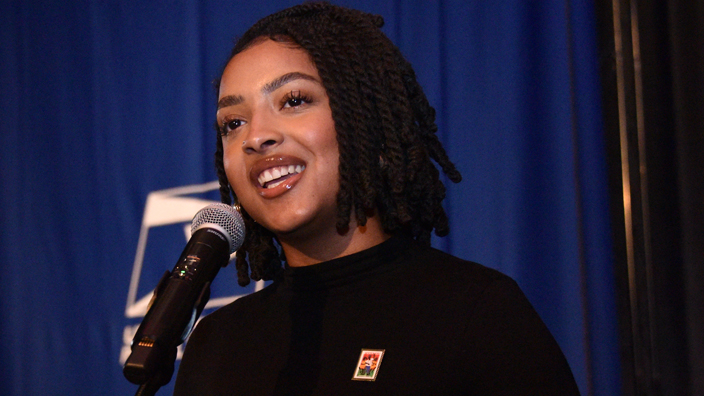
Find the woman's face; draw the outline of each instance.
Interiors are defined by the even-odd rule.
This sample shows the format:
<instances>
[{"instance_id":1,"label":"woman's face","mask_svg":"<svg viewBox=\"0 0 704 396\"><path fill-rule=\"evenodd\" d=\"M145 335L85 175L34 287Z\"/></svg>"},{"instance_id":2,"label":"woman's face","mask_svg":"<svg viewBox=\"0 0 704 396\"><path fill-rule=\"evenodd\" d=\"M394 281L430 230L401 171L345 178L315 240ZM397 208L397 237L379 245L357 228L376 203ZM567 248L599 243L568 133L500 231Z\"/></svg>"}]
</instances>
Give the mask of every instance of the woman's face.
<instances>
[{"instance_id":1,"label":"woman's face","mask_svg":"<svg viewBox=\"0 0 704 396\"><path fill-rule=\"evenodd\" d=\"M223 134L224 165L228 179L241 204L256 221L282 238L304 238L336 231L335 226L337 210L336 199L339 188L339 153L335 130L328 98L316 68L304 50L267 39L252 46L233 57L225 68L220 85L217 120Z\"/></svg>"}]
</instances>

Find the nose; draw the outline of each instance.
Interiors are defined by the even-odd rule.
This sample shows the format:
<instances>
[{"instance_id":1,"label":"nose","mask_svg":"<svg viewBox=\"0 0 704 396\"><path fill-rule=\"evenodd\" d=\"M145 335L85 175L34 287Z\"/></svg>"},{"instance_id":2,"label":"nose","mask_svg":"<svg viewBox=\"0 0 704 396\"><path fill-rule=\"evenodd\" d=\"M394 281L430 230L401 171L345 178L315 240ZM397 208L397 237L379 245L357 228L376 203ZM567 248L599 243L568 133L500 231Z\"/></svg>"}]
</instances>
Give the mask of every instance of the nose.
<instances>
[{"instance_id":1,"label":"nose","mask_svg":"<svg viewBox=\"0 0 704 396\"><path fill-rule=\"evenodd\" d=\"M245 153L250 154L258 153L263 154L277 146L283 142L283 136L276 122L271 115L264 113L251 118L248 132L242 144L242 149Z\"/></svg>"}]
</instances>

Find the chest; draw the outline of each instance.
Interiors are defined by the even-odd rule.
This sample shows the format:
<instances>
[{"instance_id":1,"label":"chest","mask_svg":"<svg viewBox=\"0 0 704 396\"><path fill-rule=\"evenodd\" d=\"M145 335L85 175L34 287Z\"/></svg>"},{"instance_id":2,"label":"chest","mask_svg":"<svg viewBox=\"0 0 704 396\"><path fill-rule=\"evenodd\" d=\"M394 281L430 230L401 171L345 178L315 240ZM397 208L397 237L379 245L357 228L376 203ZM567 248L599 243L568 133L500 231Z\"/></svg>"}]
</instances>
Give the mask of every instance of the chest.
<instances>
[{"instance_id":1,"label":"chest","mask_svg":"<svg viewBox=\"0 0 704 396\"><path fill-rule=\"evenodd\" d=\"M247 329L247 334L256 334L255 339L241 338L229 348L220 351L223 360L221 378L226 378L240 388L245 384L256 384L251 394L351 395L356 394L462 394L461 389L468 389L460 366L466 359L463 353L464 316L431 307L435 302L385 296L381 292L338 296L334 298L305 298L286 301L285 306L278 307L261 316L257 329ZM247 361L239 360L236 356L248 356Z\"/></svg>"}]
</instances>

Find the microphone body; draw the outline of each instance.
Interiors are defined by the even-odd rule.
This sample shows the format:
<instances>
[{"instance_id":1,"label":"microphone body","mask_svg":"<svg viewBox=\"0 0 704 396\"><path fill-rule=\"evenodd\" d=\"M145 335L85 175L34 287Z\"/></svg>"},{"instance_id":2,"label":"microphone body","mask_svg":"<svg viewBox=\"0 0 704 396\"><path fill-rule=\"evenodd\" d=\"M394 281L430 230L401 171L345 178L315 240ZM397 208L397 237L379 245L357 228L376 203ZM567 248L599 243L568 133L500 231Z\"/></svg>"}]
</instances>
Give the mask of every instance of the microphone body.
<instances>
[{"instance_id":1,"label":"microphone body","mask_svg":"<svg viewBox=\"0 0 704 396\"><path fill-rule=\"evenodd\" d=\"M220 268L227 265L231 254L241 246L244 238L244 223L239 213L226 204L215 204L202 209L194 218L191 237L173 270L165 273L155 290L149 309L136 333L131 346L132 351L123 368L123 373L130 382L137 384L145 384L148 380L156 381L159 386L167 384L171 379L177 346L184 342L195 324L210 296L210 285Z\"/></svg>"}]
</instances>

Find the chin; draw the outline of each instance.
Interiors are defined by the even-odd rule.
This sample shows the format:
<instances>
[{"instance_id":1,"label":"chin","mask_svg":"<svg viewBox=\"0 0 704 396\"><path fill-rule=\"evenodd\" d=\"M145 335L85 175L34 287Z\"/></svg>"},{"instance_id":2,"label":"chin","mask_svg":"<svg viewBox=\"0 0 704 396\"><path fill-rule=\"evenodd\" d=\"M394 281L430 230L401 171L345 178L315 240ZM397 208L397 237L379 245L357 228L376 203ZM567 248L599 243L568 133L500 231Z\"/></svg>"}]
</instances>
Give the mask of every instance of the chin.
<instances>
[{"instance_id":1,"label":"chin","mask_svg":"<svg viewBox=\"0 0 704 396\"><path fill-rule=\"evenodd\" d=\"M308 240L317 239L326 235L337 234L335 226L336 218L335 214L328 216L322 216L323 222L317 217L299 217L287 219L276 219L276 221L261 224L266 228L275 234L279 238L290 240Z\"/></svg>"},{"instance_id":2,"label":"chin","mask_svg":"<svg viewBox=\"0 0 704 396\"><path fill-rule=\"evenodd\" d=\"M313 200L306 202L295 201L302 199L291 195L285 200L265 201L264 204L255 200L250 206L245 202L241 203L250 216L259 224L277 236L290 239L313 238L320 236L327 235L332 231L336 231L337 213L336 201L324 202Z\"/></svg>"}]
</instances>

